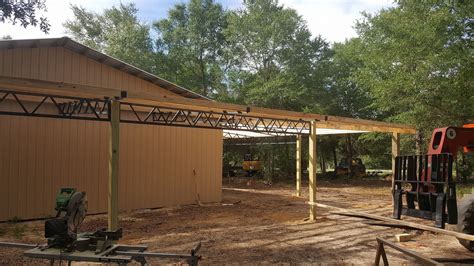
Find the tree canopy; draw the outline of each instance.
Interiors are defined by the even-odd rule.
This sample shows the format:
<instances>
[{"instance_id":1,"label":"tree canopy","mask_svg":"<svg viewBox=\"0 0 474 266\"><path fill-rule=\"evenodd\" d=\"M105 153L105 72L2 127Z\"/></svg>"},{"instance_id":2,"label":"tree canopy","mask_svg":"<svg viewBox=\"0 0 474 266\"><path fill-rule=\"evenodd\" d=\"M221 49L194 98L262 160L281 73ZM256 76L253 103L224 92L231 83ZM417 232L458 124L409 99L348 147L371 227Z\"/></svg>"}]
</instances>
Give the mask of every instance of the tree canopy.
<instances>
[{"instance_id":1,"label":"tree canopy","mask_svg":"<svg viewBox=\"0 0 474 266\"><path fill-rule=\"evenodd\" d=\"M230 102L299 111L308 111L340 116L401 122L413 125L427 136L436 127L462 124L474 120L473 57L473 29L474 2L470 1L397 1L394 6L371 14L365 12L355 24L358 36L341 43L330 44L320 36L312 34L303 18L294 10L281 4L276 0L246 0L238 10L227 10L214 0L189 0L171 8L166 17L148 25L137 18L137 8L132 4L124 4L106 9L101 13L90 12L79 6L72 6L74 17L65 24L70 35L85 44L137 66L210 98ZM385 134L367 134L344 138L324 137L320 148L323 152L323 161L333 161L335 152L368 158L370 167L390 167L390 138ZM411 154L414 145L404 145L403 149ZM288 158L282 155L275 151L276 158Z\"/></svg>"},{"instance_id":2,"label":"tree canopy","mask_svg":"<svg viewBox=\"0 0 474 266\"><path fill-rule=\"evenodd\" d=\"M152 39L150 35L150 27L138 20L137 15L138 10L133 3L128 4L121 4L117 7L114 6L105 10L100 14L88 11L82 7L70 5L74 15L74 19L67 21L64 25L68 32L75 39L93 48L148 71L153 71L156 67L154 64Z\"/></svg>"},{"instance_id":3,"label":"tree canopy","mask_svg":"<svg viewBox=\"0 0 474 266\"><path fill-rule=\"evenodd\" d=\"M472 27L473 5L472 1L461 1L455 6L442 3L429 4L412 1L403 1L397 7L386 9L375 15L367 14L356 25L359 34L361 66L350 74L362 88L372 95L373 102L372 107L386 114L388 119L416 125L422 131L429 132L435 127L450 125L461 125L474 117L474 95L472 77L474 71L472 42L473 38Z\"/></svg>"},{"instance_id":4,"label":"tree canopy","mask_svg":"<svg viewBox=\"0 0 474 266\"><path fill-rule=\"evenodd\" d=\"M40 30L44 32L44 33L48 33L50 29L50 25L48 19L44 16L39 16L39 21L37 16L39 12L46 10L46 6L44 1L0 1L0 22L4 23L8 21L10 23L14 24L18 23L25 28L29 26L35 27L39 26Z\"/></svg>"},{"instance_id":5,"label":"tree canopy","mask_svg":"<svg viewBox=\"0 0 474 266\"><path fill-rule=\"evenodd\" d=\"M157 72L164 77L177 83L190 88L203 95L213 97L217 97L225 95L225 86L224 81L225 70L223 69L224 61L224 53L225 43L224 30L227 26L227 14L223 9L221 5L216 3L212 0L192 0L185 4L178 4L168 11L168 18L157 21L153 25L154 30L159 34L156 40L156 57Z\"/></svg>"}]
</instances>

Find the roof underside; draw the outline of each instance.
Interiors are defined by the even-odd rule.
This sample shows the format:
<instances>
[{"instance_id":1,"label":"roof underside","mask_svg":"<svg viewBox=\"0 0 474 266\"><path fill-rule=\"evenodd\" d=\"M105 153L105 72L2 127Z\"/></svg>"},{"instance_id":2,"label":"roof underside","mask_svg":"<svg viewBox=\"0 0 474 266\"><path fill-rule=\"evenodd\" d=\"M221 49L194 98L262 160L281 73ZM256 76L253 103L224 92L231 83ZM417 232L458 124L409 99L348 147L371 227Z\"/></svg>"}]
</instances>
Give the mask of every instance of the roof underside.
<instances>
[{"instance_id":1,"label":"roof underside","mask_svg":"<svg viewBox=\"0 0 474 266\"><path fill-rule=\"evenodd\" d=\"M265 133L247 131L227 130L223 130L223 135L225 139L236 139L249 138L272 137L281 136L281 134ZM370 132L371 131L353 130L334 129L326 128L316 128L316 135L329 135L352 134L357 134ZM304 128L301 133L308 135L309 131ZM299 135L296 133L287 133L286 136Z\"/></svg>"},{"instance_id":2,"label":"roof underside","mask_svg":"<svg viewBox=\"0 0 474 266\"><path fill-rule=\"evenodd\" d=\"M201 95L191 91L143 70L91 48L73 40L67 37L63 37L61 38L31 39L19 40L0 40L0 49L25 48L52 47L62 47L114 68L132 75L159 86L183 97L195 99L209 100L209 99Z\"/></svg>"}]
</instances>

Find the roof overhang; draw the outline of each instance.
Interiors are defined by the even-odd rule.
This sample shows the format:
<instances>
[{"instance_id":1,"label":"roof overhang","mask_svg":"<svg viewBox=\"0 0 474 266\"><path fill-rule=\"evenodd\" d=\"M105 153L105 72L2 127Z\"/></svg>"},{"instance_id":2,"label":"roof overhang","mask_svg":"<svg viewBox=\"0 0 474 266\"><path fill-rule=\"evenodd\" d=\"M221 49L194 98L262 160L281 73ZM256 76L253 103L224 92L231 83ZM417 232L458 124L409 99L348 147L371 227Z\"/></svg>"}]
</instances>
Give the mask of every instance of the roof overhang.
<instances>
[{"instance_id":1,"label":"roof overhang","mask_svg":"<svg viewBox=\"0 0 474 266\"><path fill-rule=\"evenodd\" d=\"M234 139L253 138L272 137L281 136L281 134L265 133L248 131L228 130L223 130L224 139ZM316 135L333 135L352 134L356 134L367 133L371 131L351 130L336 129L324 128L316 128ZM284 135L288 136L298 135L296 132L290 132ZM303 128L302 133L308 136L309 131Z\"/></svg>"}]
</instances>

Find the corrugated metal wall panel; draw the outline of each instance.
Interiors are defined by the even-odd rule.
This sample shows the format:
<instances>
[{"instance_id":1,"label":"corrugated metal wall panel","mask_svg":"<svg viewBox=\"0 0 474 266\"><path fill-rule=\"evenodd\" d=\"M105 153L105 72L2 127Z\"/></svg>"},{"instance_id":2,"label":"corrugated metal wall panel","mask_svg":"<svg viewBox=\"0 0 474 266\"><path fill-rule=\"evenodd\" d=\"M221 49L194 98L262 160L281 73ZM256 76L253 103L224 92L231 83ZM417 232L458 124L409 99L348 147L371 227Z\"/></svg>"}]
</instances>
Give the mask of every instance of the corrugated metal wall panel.
<instances>
[{"instance_id":1,"label":"corrugated metal wall panel","mask_svg":"<svg viewBox=\"0 0 474 266\"><path fill-rule=\"evenodd\" d=\"M133 90L137 92L144 92L171 95L178 96L178 95L149 82L96 61L71 51L62 47L43 47L39 48L24 48L0 49L0 75L4 76L26 78L88 85L128 91Z\"/></svg>"},{"instance_id":2,"label":"corrugated metal wall panel","mask_svg":"<svg viewBox=\"0 0 474 266\"><path fill-rule=\"evenodd\" d=\"M90 213L106 212L107 208L108 138L108 124L103 122L8 116L0 116L0 189L0 221L14 218L29 219L43 217L53 214L55 196L60 187L73 186L88 193ZM120 197L120 209L125 210L160 207L194 203L198 198L203 202L215 202L221 200L222 131L201 129L121 124L121 148L119 185ZM83 84L122 90L132 90L165 94L174 94L155 85L60 47L46 47L42 48L26 48L0 49L0 76L17 77ZM8 108L18 110L18 106L12 105Z\"/></svg>"},{"instance_id":3,"label":"corrugated metal wall panel","mask_svg":"<svg viewBox=\"0 0 474 266\"><path fill-rule=\"evenodd\" d=\"M105 212L107 207L108 135L108 124L102 122L7 116L0 116L0 183L5 185L0 186L0 221L16 218L25 219L45 217L53 214L55 195L60 187L75 187L88 193L90 213ZM199 195L201 202L215 202L220 200L221 180L221 166L220 161L222 154L222 131L216 130L121 124L119 189L120 193L120 209L125 210L169 206L195 203Z\"/></svg>"}]
</instances>

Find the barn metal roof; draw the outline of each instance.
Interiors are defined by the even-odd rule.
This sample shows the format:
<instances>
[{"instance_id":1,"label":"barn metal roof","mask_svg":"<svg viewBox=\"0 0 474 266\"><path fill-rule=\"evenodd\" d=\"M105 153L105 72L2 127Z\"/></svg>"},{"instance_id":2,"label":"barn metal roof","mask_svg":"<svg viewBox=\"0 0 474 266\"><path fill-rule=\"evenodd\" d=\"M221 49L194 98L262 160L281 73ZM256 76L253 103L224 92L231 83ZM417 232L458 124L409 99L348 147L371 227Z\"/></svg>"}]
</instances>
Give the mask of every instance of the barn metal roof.
<instances>
[{"instance_id":1,"label":"barn metal roof","mask_svg":"<svg viewBox=\"0 0 474 266\"><path fill-rule=\"evenodd\" d=\"M20 40L0 40L0 49L22 48L53 47L63 47L70 50L107 65L119 70L127 73L159 86L167 90L187 98L211 100L205 97L159 77L127 63L98 51L92 48L82 44L67 37L62 37L60 38L26 39Z\"/></svg>"}]
</instances>

